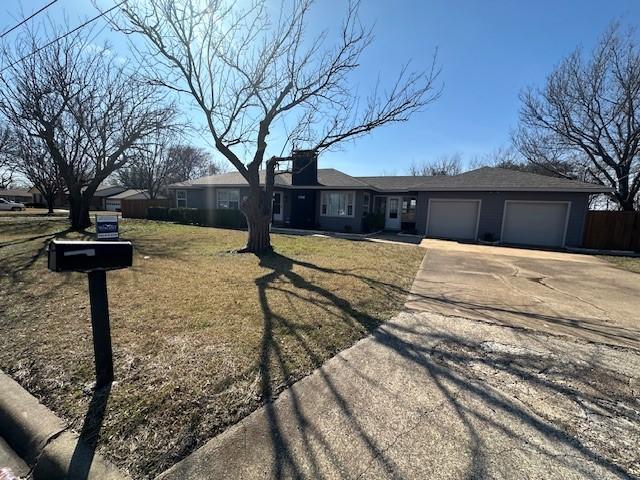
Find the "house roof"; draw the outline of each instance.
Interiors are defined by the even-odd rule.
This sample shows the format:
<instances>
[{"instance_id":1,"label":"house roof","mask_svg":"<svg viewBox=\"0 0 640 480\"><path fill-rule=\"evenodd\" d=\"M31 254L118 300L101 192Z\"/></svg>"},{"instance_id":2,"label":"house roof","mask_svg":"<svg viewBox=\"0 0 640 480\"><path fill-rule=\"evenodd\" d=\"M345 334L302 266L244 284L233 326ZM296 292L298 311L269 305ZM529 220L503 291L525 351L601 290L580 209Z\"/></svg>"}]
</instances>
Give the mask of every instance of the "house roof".
<instances>
[{"instance_id":1,"label":"house roof","mask_svg":"<svg viewBox=\"0 0 640 480\"><path fill-rule=\"evenodd\" d=\"M0 197L6 196L10 196L14 197L16 196L27 197L31 197L32 195L28 189L0 189Z\"/></svg>"},{"instance_id":2,"label":"house roof","mask_svg":"<svg viewBox=\"0 0 640 480\"><path fill-rule=\"evenodd\" d=\"M494 167L484 167L453 176L379 176L353 177L334 169L318 169L318 186L291 186L291 173L282 173L275 176L275 186L284 188L319 189L333 188L338 189L369 189L382 192L437 191L545 191L597 193L610 192L610 188L595 184ZM247 182L238 171L204 177L194 180L170 185L171 188L201 188L207 186L246 186ZM264 183L265 172L260 170L260 182Z\"/></svg>"},{"instance_id":3,"label":"house roof","mask_svg":"<svg viewBox=\"0 0 640 480\"><path fill-rule=\"evenodd\" d=\"M187 187L218 186L245 186L249 184L239 172L229 172L221 174L203 177L189 181L176 183L169 186L172 188ZM313 188L331 187L332 188L370 188L367 184L353 177L330 167L329 169L318 169L318 185ZM278 173L275 177L275 186L284 187L292 187L292 177L291 173ZM259 171L260 183L264 185L266 172L264 170Z\"/></svg>"},{"instance_id":4,"label":"house roof","mask_svg":"<svg viewBox=\"0 0 640 480\"><path fill-rule=\"evenodd\" d=\"M361 180L380 190L429 190L452 191L570 191L595 193L612 191L610 188L595 184L519 171L494 167L482 167L475 170L452 176L439 176L357 177Z\"/></svg>"},{"instance_id":5,"label":"house roof","mask_svg":"<svg viewBox=\"0 0 640 480\"><path fill-rule=\"evenodd\" d=\"M131 200L139 200L150 199L149 193L145 190L129 189L120 193L107 197L111 200L124 200L122 199ZM160 199L167 199L163 196L159 195L155 198Z\"/></svg>"},{"instance_id":6,"label":"house roof","mask_svg":"<svg viewBox=\"0 0 640 480\"><path fill-rule=\"evenodd\" d=\"M95 191L94 196L101 197L110 197L117 194L121 193L127 190L127 187L115 186L101 186Z\"/></svg>"}]
</instances>

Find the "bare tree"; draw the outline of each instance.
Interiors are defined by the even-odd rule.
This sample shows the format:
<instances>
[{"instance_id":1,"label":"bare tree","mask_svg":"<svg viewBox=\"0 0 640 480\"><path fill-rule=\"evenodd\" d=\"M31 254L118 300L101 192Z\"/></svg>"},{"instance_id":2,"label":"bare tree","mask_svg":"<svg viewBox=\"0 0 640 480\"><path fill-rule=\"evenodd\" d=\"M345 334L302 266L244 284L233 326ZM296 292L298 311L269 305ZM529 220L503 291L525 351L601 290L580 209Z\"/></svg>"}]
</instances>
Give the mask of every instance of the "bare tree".
<instances>
[{"instance_id":1,"label":"bare tree","mask_svg":"<svg viewBox=\"0 0 640 480\"><path fill-rule=\"evenodd\" d=\"M140 80L106 48L88 48L91 31L81 30L39 50L39 35L29 31L18 37L13 48L3 49L6 72L0 76L0 112L15 131L42 140L65 182L71 207L70 217L72 228L81 229L90 225L89 206L96 189L109 175L127 163L130 152L145 145L147 137L171 124L174 117L174 107L168 106L156 88ZM48 24L43 27L47 37L60 36L56 28Z\"/></svg>"},{"instance_id":2,"label":"bare tree","mask_svg":"<svg viewBox=\"0 0 640 480\"><path fill-rule=\"evenodd\" d=\"M215 175L220 173L224 170L219 163L213 161L205 150L187 145L172 146L168 144L169 139L163 135L145 149L141 149L134 153L127 166L116 171L115 180L117 184L130 188L147 190L151 199L155 199L166 190L167 185L209 175Z\"/></svg>"},{"instance_id":3,"label":"bare tree","mask_svg":"<svg viewBox=\"0 0 640 480\"><path fill-rule=\"evenodd\" d=\"M4 189L8 188L12 185L14 177L14 171L11 167L11 162L13 157L14 143L14 136L8 127L0 125L0 188Z\"/></svg>"},{"instance_id":4,"label":"bare tree","mask_svg":"<svg viewBox=\"0 0 640 480\"><path fill-rule=\"evenodd\" d=\"M359 137L382 125L407 120L411 114L433 101L440 92L433 88L437 73L434 62L426 72L410 73L404 67L387 92L377 87L364 101L357 95L350 74L358 67L362 53L372 40L372 33L359 22L357 2L349 4L334 47L326 46L330 34L326 31L314 38L305 38L306 23L313 0L284 0L277 14L271 15L267 0L255 0L246 8L230 0L211 0L204 3L196 0L132 0L123 6L123 19L113 19L123 32L145 36L148 49L140 52L151 63L149 68L156 82L191 97L203 114L215 147L242 175L249 184L248 196L242 202L241 209L247 220L249 232L245 251L260 253L271 249L269 234L273 189L277 158L264 159L275 125L284 125L289 135L283 146L273 151L284 151L284 145L321 152L347 140ZM266 170L264 186L260 184L260 169Z\"/></svg>"},{"instance_id":5,"label":"bare tree","mask_svg":"<svg viewBox=\"0 0 640 480\"><path fill-rule=\"evenodd\" d=\"M520 126L514 137L518 149L531 163L551 165L555 161L560 165L577 162L589 178L614 189L612 196L622 210L633 210L636 206L640 189L640 115L637 107L640 103L640 51L633 39L633 32L623 30L615 23L604 35L588 58L578 49L563 61L549 77L543 89L527 89L521 95Z\"/></svg>"},{"instance_id":6,"label":"bare tree","mask_svg":"<svg viewBox=\"0 0 640 480\"><path fill-rule=\"evenodd\" d=\"M172 161L175 165L175 175L171 181L176 182L189 180L208 175L216 175L225 171L224 165L212 159L210 153L203 149L195 146L182 144L170 146L169 153Z\"/></svg>"},{"instance_id":7,"label":"bare tree","mask_svg":"<svg viewBox=\"0 0 640 480\"><path fill-rule=\"evenodd\" d=\"M471 168L492 167L518 171L568 179L585 180L585 173L583 168L581 168L581 163L576 160L572 161L569 157L558 159L550 156L543 158L538 156L535 161L530 161L526 158L512 145L505 147L500 147L489 153L477 157L471 160L470 164Z\"/></svg>"},{"instance_id":8,"label":"bare tree","mask_svg":"<svg viewBox=\"0 0 640 480\"><path fill-rule=\"evenodd\" d=\"M64 181L61 175L58 164L54 161L47 148L40 139L31 137L24 135L18 135L16 139L16 144L12 163L12 167L27 180L41 193L45 200L48 208L48 212L52 214L56 198L60 192L64 191Z\"/></svg>"},{"instance_id":9,"label":"bare tree","mask_svg":"<svg viewBox=\"0 0 640 480\"><path fill-rule=\"evenodd\" d=\"M164 135L158 135L153 143L144 148L135 151L127 165L116 172L117 183L125 187L139 189L146 189L151 199L156 199L161 192L174 177L177 169L169 154L168 138Z\"/></svg>"},{"instance_id":10,"label":"bare tree","mask_svg":"<svg viewBox=\"0 0 640 480\"><path fill-rule=\"evenodd\" d=\"M463 165L461 153L453 153L455 154L441 156L433 161L420 163L412 162L409 168L409 174L413 176L440 176L457 175L463 172Z\"/></svg>"}]
</instances>

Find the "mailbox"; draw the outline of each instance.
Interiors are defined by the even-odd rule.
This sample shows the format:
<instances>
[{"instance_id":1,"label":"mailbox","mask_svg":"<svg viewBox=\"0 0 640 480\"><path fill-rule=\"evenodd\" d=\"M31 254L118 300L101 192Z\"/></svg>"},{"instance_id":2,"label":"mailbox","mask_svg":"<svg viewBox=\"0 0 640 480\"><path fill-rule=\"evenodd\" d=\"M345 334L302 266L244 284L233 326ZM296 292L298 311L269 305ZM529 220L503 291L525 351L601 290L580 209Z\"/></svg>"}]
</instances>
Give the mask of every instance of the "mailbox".
<instances>
[{"instance_id":1,"label":"mailbox","mask_svg":"<svg viewBox=\"0 0 640 480\"><path fill-rule=\"evenodd\" d=\"M76 241L54 240L49 244L48 263L49 269L56 272L76 271L83 272L89 272L93 270L110 270L130 267L132 264L133 250L131 242L87 241Z\"/></svg>"},{"instance_id":2,"label":"mailbox","mask_svg":"<svg viewBox=\"0 0 640 480\"><path fill-rule=\"evenodd\" d=\"M56 272L67 272L72 271L88 273L88 280L96 373L96 388L101 388L113 382L113 360L109 320L106 274L106 270L120 269L130 267L132 263L133 250L131 242L95 241L76 241L54 240L49 243L48 260L49 269Z\"/></svg>"}]
</instances>

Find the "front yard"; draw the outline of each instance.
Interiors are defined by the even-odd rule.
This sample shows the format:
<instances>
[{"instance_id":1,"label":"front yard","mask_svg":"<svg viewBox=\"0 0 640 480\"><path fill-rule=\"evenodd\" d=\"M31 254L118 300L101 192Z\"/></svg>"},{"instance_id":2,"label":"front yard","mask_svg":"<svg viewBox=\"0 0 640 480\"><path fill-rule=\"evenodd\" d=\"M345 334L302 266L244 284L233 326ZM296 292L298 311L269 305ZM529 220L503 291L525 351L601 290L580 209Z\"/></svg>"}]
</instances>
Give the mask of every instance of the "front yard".
<instances>
[{"instance_id":1,"label":"front yard","mask_svg":"<svg viewBox=\"0 0 640 480\"><path fill-rule=\"evenodd\" d=\"M65 220L10 218L0 222L0 367L91 440L98 439L98 449L135 478L147 478L158 474L343 349L400 310L425 251L418 247L311 237L273 235L276 253L261 257L229 253L244 244L245 232L142 221L126 221L121 224L121 236L134 242L134 267L108 273L109 294L116 381L106 398L92 396L90 386L94 377L87 281L85 274L56 274L46 271L46 244L54 235L77 239L79 234L67 232Z\"/></svg>"}]
</instances>

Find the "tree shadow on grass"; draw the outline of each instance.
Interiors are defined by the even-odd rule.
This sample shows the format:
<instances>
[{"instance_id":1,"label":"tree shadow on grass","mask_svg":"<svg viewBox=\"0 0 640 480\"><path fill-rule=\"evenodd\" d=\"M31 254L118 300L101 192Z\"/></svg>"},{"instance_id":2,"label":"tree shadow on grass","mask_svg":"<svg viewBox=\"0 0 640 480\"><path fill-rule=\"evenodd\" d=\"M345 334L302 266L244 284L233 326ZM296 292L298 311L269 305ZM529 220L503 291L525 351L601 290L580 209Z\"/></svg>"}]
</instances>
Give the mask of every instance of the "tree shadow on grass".
<instances>
[{"instance_id":1,"label":"tree shadow on grass","mask_svg":"<svg viewBox=\"0 0 640 480\"><path fill-rule=\"evenodd\" d=\"M0 274L5 275L13 281L20 281L20 274L32 268L36 262L48 252L48 246L51 240L67 238L71 232L79 233L83 236L79 239L86 239L91 237L91 233L84 230L79 232L75 231L70 228L67 228L62 230L46 234L30 237L14 242L10 242L0 245L0 248L11 246L15 246L32 242L38 242L35 246L35 250L28 249L0 259Z\"/></svg>"},{"instance_id":2,"label":"tree shadow on grass","mask_svg":"<svg viewBox=\"0 0 640 480\"><path fill-rule=\"evenodd\" d=\"M482 478L488 474L487 457L489 450L476 426L477 421L484 422L520 444L530 444L526 437L479 411L475 411L459 399L458 391L474 398L491 409L535 431L537 436L550 442L558 442L615 475L632 477L630 472L568 433L564 429L533 414L512 398L477 380L467 366L473 362L481 362L493 369L519 378L523 381L582 403L583 408L625 416L623 407L605 400L599 392L591 393L567 386L565 382L548 380L535 373L539 359L526 357L515 358L511 355L486 356L479 345L471 344L456 336L429 333L390 323L379 326L379 321L354 307L349 301L318 285L309 282L293 268L297 266L330 274L355 276L379 292L400 291L398 287L349 271L329 269L274 253L260 256L260 266L272 270L256 280L264 325L259 366L262 396L270 432L272 452L271 476L275 478L311 476L317 478L323 475L316 451L319 447L332 464L344 472L340 453L305 414L295 389L289 389L288 397L302 443L302 453L299 445L292 445L283 427L283 421L273 400L278 393L274 387L276 376L288 381L291 373L277 337L278 332L284 332L295 340L315 366L324 360L318 356L299 327L271 309L269 302L269 291L295 296L323 309L340 310L343 321L356 322L370 332L375 340L416 366L416 375L426 375L449 406L465 430L471 456L466 478ZM317 371L331 396L331 402L348 421L359 441L366 446L370 456L383 467L389 477L402 478L398 468L387 452L388 445L384 445L369 432L359 419L359 415L329 375L322 368ZM589 475L588 468L577 465L574 459L558 458L552 448L532 447L555 462ZM421 342L410 341L411 335L429 335L448 347L421 348ZM277 286L280 281L289 281L300 292L293 292ZM377 379L368 379L374 386Z\"/></svg>"}]
</instances>

